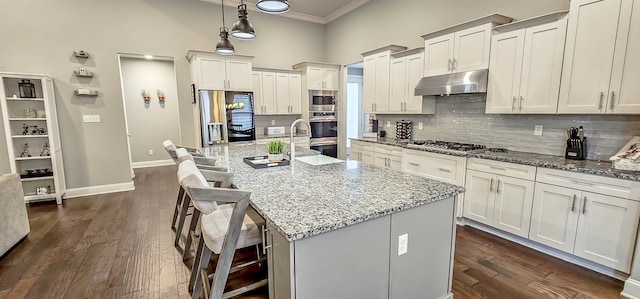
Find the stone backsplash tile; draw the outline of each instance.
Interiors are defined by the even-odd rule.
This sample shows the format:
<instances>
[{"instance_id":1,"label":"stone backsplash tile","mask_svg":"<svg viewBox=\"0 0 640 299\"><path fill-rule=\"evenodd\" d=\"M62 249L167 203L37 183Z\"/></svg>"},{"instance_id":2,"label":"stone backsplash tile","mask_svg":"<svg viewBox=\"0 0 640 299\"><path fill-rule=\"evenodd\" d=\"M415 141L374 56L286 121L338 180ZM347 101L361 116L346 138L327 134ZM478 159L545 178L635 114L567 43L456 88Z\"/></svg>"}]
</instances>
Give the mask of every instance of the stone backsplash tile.
<instances>
[{"instance_id":1,"label":"stone backsplash tile","mask_svg":"<svg viewBox=\"0 0 640 299\"><path fill-rule=\"evenodd\" d=\"M395 135L395 122L403 119L412 121L414 139L430 139L483 144L489 147L501 147L517 151L521 151L555 155L564 155L567 136L566 129L572 126L583 126L585 130L585 135L588 139L588 158L596 160L606 160L623 146L634 136L640 135L640 116L636 115L529 115L485 114L486 101L484 96L452 96L436 100L436 115L376 115L383 125L391 120L391 128L383 128L391 138ZM543 136L533 136L534 125L544 125ZM423 122L423 130L418 130L418 122Z\"/></svg>"},{"instance_id":2,"label":"stone backsplash tile","mask_svg":"<svg viewBox=\"0 0 640 299\"><path fill-rule=\"evenodd\" d=\"M255 115L256 129L256 134L260 135L264 134L265 127L277 126L281 126L285 127L286 134L289 134L291 123L302 116L298 115L270 115L266 116L260 115ZM276 123L272 125L272 120Z\"/></svg>"}]
</instances>

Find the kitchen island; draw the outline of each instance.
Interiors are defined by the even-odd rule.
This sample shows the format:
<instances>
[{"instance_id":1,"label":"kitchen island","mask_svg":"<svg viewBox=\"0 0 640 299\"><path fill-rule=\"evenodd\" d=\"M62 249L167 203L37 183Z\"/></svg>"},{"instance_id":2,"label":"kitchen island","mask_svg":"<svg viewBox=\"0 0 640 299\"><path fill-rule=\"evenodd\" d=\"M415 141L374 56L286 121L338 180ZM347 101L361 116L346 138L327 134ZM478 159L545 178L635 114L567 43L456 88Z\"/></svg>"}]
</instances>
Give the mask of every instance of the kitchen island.
<instances>
[{"instance_id":1,"label":"kitchen island","mask_svg":"<svg viewBox=\"0 0 640 299\"><path fill-rule=\"evenodd\" d=\"M264 146L250 144L231 144L233 145L207 148L205 152L208 156L217 158L220 166L226 166L235 174L234 181L238 188L252 192L251 205L266 219L270 298L450 298L455 232L455 196L464 191L463 187L457 186L353 161L314 166L298 161L292 161L291 165L264 169L255 169L244 163L243 158L267 153ZM297 149L298 156L315 153Z\"/></svg>"}]
</instances>

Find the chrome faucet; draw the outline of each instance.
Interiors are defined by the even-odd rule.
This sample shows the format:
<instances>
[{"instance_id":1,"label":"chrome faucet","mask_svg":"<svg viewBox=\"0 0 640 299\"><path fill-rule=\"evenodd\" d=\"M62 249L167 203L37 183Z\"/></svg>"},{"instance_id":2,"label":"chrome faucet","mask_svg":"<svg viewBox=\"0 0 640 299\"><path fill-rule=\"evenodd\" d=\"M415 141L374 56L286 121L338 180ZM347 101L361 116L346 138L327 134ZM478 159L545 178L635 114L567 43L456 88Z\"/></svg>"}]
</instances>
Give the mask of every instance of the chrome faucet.
<instances>
[{"instance_id":1,"label":"chrome faucet","mask_svg":"<svg viewBox=\"0 0 640 299\"><path fill-rule=\"evenodd\" d=\"M297 119L291 124L290 133L290 153L289 157L291 161L295 158L295 152L294 133L294 128L297 124L301 122L307 125L309 138L311 138L312 137L311 128L309 123L303 119Z\"/></svg>"}]
</instances>

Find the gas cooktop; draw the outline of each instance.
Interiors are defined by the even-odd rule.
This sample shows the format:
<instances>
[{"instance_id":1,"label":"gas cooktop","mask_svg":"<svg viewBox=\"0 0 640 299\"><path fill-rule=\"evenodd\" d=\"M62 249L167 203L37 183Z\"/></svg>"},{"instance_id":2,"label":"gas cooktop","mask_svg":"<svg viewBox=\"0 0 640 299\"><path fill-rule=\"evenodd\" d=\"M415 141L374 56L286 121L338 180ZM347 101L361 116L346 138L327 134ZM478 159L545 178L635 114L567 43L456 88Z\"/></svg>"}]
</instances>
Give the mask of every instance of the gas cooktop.
<instances>
[{"instance_id":1,"label":"gas cooktop","mask_svg":"<svg viewBox=\"0 0 640 299\"><path fill-rule=\"evenodd\" d=\"M408 147L419 148L426 147L443 149L455 151L467 152L487 148L484 145L470 144L443 141L433 140L414 140L407 145Z\"/></svg>"}]
</instances>

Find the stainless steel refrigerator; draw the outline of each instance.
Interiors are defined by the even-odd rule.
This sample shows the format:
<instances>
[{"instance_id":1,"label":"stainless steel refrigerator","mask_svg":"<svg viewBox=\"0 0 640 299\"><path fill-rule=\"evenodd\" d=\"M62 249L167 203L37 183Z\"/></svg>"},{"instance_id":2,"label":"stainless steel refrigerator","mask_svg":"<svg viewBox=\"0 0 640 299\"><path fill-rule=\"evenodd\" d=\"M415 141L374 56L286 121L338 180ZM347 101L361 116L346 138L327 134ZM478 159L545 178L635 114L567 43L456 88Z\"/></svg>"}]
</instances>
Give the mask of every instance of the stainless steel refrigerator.
<instances>
[{"instance_id":1,"label":"stainless steel refrigerator","mask_svg":"<svg viewBox=\"0 0 640 299\"><path fill-rule=\"evenodd\" d=\"M204 90L200 90L199 95L200 99L201 135L202 146L208 146L217 143L222 143L240 141L248 141L255 140L255 126L253 93L247 92L237 92Z\"/></svg>"}]
</instances>

